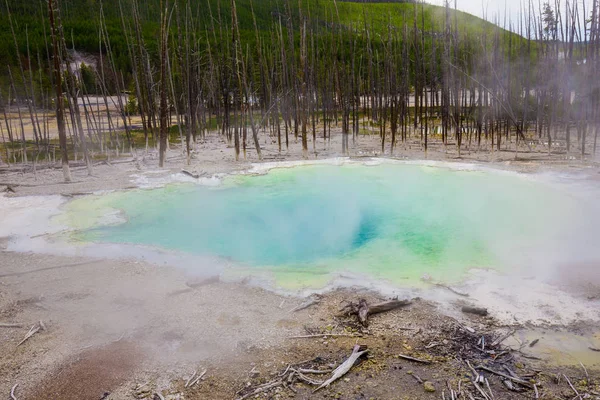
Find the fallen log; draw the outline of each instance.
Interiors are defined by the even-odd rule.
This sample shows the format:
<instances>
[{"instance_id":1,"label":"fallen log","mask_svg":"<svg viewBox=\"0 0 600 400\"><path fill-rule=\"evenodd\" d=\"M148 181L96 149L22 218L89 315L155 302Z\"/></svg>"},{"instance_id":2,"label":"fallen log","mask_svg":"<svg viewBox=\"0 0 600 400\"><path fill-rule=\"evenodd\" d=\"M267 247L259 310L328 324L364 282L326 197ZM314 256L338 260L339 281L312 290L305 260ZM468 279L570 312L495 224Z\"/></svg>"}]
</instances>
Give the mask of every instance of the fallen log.
<instances>
[{"instance_id":1,"label":"fallen log","mask_svg":"<svg viewBox=\"0 0 600 400\"><path fill-rule=\"evenodd\" d=\"M195 179L197 179L201 176L198 174L196 174L184 169L182 169L181 172L185 175L189 176Z\"/></svg>"},{"instance_id":2,"label":"fallen log","mask_svg":"<svg viewBox=\"0 0 600 400\"><path fill-rule=\"evenodd\" d=\"M394 300L388 301L375 304L368 307L368 315L371 315L388 311L393 310L400 307L407 306L413 302L409 300L399 300Z\"/></svg>"},{"instance_id":3,"label":"fallen log","mask_svg":"<svg viewBox=\"0 0 600 400\"><path fill-rule=\"evenodd\" d=\"M462 312L482 316L487 316L489 311L485 308L476 307L470 306L463 306L461 309Z\"/></svg>"},{"instance_id":4,"label":"fallen log","mask_svg":"<svg viewBox=\"0 0 600 400\"><path fill-rule=\"evenodd\" d=\"M368 318L372 315L389 311L412 304L412 300L397 300L397 299L369 305L365 299L360 299L358 303L349 303L343 310L345 315L356 315L360 323L364 326L368 326Z\"/></svg>"}]
</instances>

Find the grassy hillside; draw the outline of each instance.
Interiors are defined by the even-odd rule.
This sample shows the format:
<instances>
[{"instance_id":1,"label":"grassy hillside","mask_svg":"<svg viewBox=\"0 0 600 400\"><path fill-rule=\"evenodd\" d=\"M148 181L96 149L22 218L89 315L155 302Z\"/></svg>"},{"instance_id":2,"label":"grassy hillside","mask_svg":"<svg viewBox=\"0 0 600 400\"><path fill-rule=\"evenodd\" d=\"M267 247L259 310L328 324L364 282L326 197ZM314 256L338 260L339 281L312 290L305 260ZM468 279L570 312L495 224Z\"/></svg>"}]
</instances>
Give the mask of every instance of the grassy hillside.
<instances>
[{"instance_id":1,"label":"grassy hillside","mask_svg":"<svg viewBox=\"0 0 600 400\"><path fill-rule=\"evenodd\" d=\"M266 35L281 18L285 27L287 11L286 4L290 7L294 28L298 28L300 12L309 18L310 23L322 27L323 31L337 23L360 32L366 25L370 31L380 34L386 32L390 24L395 27L413 26L416 18L418 27L427 31L444 31L445 10L440 6L405 3L373 3L337 2L337 6L332 0L302 0L299 9L297 1L281 0L237 0L236 4L242 37L250 41L254 40L253 8L258 29ZM8 0L8 5L11 13L21 56L26 54L28 36L34 65L38 50L42 59L46 59L44 38L48 33L47 11L46 0ZM77 50L92 53L98 53L98 22L101 5L100 0L62 0L61 5L62 18L68 43L72 41ZM218 30L221 25L226 33L231 21L231 3L227 0L189 0L189 8L194 18L200 38L211 31L213 26ZM126 50L119 10L118 0L103 1L103 10L106 18L111 44L117 56L117 64L121 67L126 66ZM156 46L160 18L160 0L148 0L139 3L145 41L150 49ZM16 54L10 29L9 14L4 0L0 4L0 26L5 27L0 32L0 65L16 64ZM451 10L450 18L458 23L462 34L475 37L486 31L493 31L494 25L468 14ZM131 0L119 0L128 19L131 14ZM181 13L185 12L187 0L177 0Z\"/></svg>"}]
</instances>

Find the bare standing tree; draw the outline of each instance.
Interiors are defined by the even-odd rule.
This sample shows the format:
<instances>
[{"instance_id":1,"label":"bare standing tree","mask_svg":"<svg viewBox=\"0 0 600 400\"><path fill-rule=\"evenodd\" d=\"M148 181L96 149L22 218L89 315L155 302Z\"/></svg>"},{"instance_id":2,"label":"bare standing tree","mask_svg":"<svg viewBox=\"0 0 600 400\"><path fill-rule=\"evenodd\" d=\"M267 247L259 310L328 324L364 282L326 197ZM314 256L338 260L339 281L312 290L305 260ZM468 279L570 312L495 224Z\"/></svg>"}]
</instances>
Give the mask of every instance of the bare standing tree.
<instances>
[{"instance_id":1,"label":"bare standing tree","mask_svg":"<svg viewBox=\"0 0 600 400\"><path fill-rule=\"evenodd\" d=\"M168 43L168 0L167 0L164 8L161 7L161 17L160 44L160 128L159 167L164 167L167 147L168 125L168 102L167 104L168 80L167 73L168 51L167 47Z\"/></svg>"},{"instance_id":2,"label":"bare standing tree","mask_svg":"<svg viewBox=\"0 0 600 400\"><path fill-rule=\"evenodd\" d=\"M52 43L54 64L54 81L56 93L56 114L59 137L59 141L62 157L62 163L63 175L65 182L71 182L71 175L70 171L67 144L67 140L65 128L64 113L64 102L62 88L61 61L60 48L58 43L58 39L60 34L60 29L56 26L54 13L53 0L48 0L48 8Z\"/></svg>"}]
</instances>

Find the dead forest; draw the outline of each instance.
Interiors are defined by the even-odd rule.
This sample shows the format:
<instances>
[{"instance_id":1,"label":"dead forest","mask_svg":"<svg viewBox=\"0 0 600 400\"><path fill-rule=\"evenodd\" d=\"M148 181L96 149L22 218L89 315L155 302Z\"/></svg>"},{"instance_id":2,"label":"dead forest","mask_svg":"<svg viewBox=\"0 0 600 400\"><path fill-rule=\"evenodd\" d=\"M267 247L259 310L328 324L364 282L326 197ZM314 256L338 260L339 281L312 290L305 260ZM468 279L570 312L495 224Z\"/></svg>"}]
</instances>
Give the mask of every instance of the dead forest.
<instances>
[{"instance_id":1,"label":"dead forest","mask_svg":"<svg viewBox=\"0 0 600 400\"><path fill-rule=\"evenodd\" d=\"M347 155L363 135L378 136L381 155L399 156L409 143L419 146L424 158L432 143L438 143L460 158L464 149L492 153L499 150L519 152L535 151L588 160L595 158L600 117L600 3L593 0L591 10L582 2L559 0L550 3L524 2L518 21L495 18L494 25L457 11L449 1L444 7L412 2L389 8L387 16L367 3L304 0L259 2L250 0L162 0L155 8L128 0L95 3L88 11L96 17L86 21L96 38L92 64L78 61L78 43L63 21L63 14L76 15L76 1L52 0L39 2L29 20L37 21L38 42L30 46L30 26L19 22L18 1L4 0L1 8L12 55L0 74L1 164L61 163L66 181L70 181L69 162L84 163L91 173L95 161L141 152L158 151L161 168L169 146L180 147L189 164L197 144L210 135L218 135L232 145L236 160L244 159L251 150L261 160L261 140L271 139L280 153L299 145L307 159L318 147L329 146L332 135L341 137L340 154Z\"/></svg>"}]
</instances>

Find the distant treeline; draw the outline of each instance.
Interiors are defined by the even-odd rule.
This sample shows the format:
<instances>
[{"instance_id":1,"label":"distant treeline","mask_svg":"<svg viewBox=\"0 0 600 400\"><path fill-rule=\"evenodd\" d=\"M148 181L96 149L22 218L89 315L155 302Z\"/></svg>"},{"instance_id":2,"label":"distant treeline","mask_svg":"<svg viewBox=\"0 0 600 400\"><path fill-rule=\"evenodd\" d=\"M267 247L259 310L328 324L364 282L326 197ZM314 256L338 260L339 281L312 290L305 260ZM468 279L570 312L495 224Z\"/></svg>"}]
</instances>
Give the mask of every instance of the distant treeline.
<instances>
[{"instance_id":1,"label":"distant treeline","mask_svg":"<svg viewBox=\"0 0 600 400\"><path fill-rule=\"evenodd\" d=\"M418 2L417 0L338 0L341 2L363 3L409 3L414 4Z\"/></svg>"}]
</instances>

